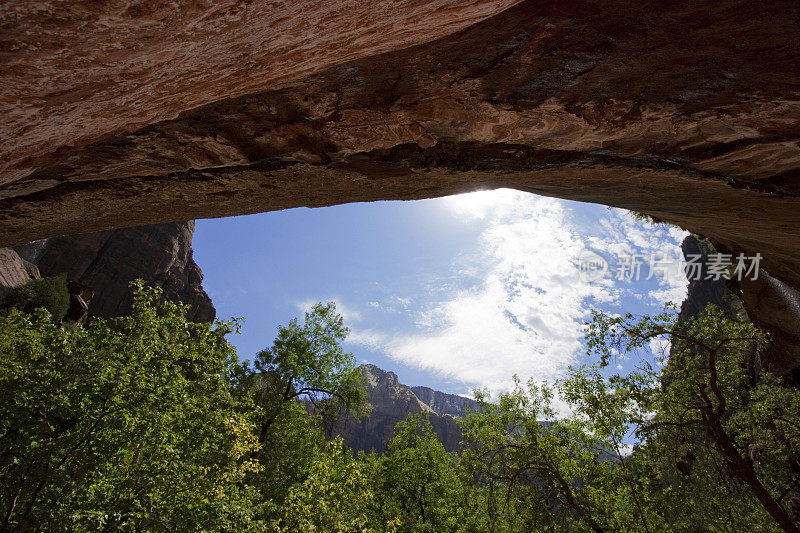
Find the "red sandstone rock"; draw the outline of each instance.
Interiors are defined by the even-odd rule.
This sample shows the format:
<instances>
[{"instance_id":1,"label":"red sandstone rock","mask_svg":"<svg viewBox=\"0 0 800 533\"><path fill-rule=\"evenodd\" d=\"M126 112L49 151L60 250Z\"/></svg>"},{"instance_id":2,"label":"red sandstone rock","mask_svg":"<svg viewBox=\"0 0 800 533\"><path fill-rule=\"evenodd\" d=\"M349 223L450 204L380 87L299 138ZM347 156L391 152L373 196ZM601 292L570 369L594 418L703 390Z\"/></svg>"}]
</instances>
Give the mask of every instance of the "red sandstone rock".
<instances>
[{"instance_id":1,"label":"red sandstone rock","mask_svg":"<svg viewBox=\"0 0 800 533\"><path fill-rule=\"evenodd\" d=\"M347 61L430 41L451 33L503 10L520 0L370 0L243 1L239 0L103 1L81 2L58 0L37 1L5 0L0 7L0 71L3 81L0 97L1 184L8 186L38 164L59 159L60 149L83 146L110 134L131 131L158 121L174 119L181 113L223 99L258 92Z\"/></svg>"},{"instance_id":2,"label":"red sandstone rock","mask_svg":"<svg viewBox=\"0 0 800 533\"><path fill-rule=\"evenodd\" d=\"M395 4L303 1L267 4L136 4L103 2L80 8L71 3L45 2L40 10L16 1L0 7L3 76L0 156L5 166L0 191L0 245L49 236L139 224L356 201L423 198L482 188L505 187L643 211L700 233L732 252L762 252L769 272L800 288L800 13L800 4L793 0L759 3L742 0L635 2L624 0L530 0L498 12L513 2L425 2Z\"/></svg>"}]
</instances>

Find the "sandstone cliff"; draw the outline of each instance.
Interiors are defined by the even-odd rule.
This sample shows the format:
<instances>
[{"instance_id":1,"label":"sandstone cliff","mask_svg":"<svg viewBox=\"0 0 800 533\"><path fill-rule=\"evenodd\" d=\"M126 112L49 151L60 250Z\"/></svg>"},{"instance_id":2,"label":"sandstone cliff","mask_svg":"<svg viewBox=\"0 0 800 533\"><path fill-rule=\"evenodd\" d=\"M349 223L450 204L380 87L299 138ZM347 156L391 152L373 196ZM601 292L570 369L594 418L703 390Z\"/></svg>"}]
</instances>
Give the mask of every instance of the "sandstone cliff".
<instances>
[{"instance_id":1,"label":"sandstone cliff","mask_svg":"<svg viewBox=\"0 0 800 533\"><path fill-rule=\"evenodd\" d=\"M800 5L797 1L701 0L694 2L607 0L336 1L259 2L66 2L7 0L0 8L0 113L0 245L10 245L56 235L152 223L367 200L424 198L482 188L505 187L643 211L704 235L729 251L765 254L765 268L778 280L800 288Z\"/></svg>"},{"instance_id":2,"label":"sandstone cliff","mask_svg":"<svg viewBox=\"0 0 800 533\"><path fill-rule=\"evenodd\" d=\"M363 365L361 368L365 378L369 405L372 411L367 418L357 422L351 418L346 418L335 425L333 433L342 436L346 445L355 450L382 452L387 442L391 439L395 425L412 414L426 413L438 438L448 451L458 451L462 433L454 417L463 411L455 411L457 404L474 408L478 405L472 400L432 390L426 387L418 387L426 397L433 400L437 407L434 408L421 400L410 387L400 384L396 374L384 371L373 365Z\"/></svg>"},{"instance_id":3,"label":"sandstone cliff","mask_svg":"<svg viewBox=\"0 0 800 533\"><path fill-rule=\"evenodd\" d=\"M202 288L202 272L193 259L191 245L194 228L194 221L130 228L64 237L51 238L4 250L0 256L0 285L14 286L26 281L22 275L32 265L43 278L65 273L67 278L92 289L94 295L88 305L89 316L113 316L125 314L130 311L131 299L129 284L134 279L144 279L147 283L162 287L166 298L183 302L190 306L188 317L191 321L204 322L214 320L215 312L211 300ZM16 273L14 279L2 277L4 271Z\"/></svg>"}]
</instances>

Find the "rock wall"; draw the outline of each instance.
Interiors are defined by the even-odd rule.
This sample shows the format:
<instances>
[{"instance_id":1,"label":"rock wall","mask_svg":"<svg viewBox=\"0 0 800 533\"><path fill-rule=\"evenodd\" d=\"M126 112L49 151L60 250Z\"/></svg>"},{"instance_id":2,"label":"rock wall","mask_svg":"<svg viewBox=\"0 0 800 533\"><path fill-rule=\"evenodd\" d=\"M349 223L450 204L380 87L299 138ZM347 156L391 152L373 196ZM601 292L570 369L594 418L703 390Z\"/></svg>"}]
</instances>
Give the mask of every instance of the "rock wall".
<instances>
[{"instance_id":1,"label":"rock wall","mask_svg":"<svg viewBox=\"0 0 800 533\"><path fill-rule=\"evenodd\" d=\"M202 272L194 262L191 245L195 222L190 221L106 231L67 237L52 238L16 247L20 258L36 266L43 278L65 273L69 279L91 288L94 294L88 306L89 316L115 316L129 313L131 304L130 282L136 279L143 279L148 283L162 287L166 298L183 302L190 306L188 317L191 321L204 322L214 320L215 312L211 300L202 288Z\"/></svg>"},{"instance_id":2,"label":"rock wall","mask_svg":"<svg viewBox=\"0 0 800 533\"><path fill-rule=\"evenodd\" d=\"M456 395L440 392L424 386L411 387L412 392L419 400L430 407L435 412L440 415L448 415L456 417L464 415L465 409L477 410L478 405L476 401L471 399Z\"/></svg>"},{"instance_id":3,"label":"rock wall","mask_svg":"<svg viewBox=\"0 0 800 533\"><path fill-rule=\"evenodd\" d=\"M146 125L173 119L185 111L216 101L262 91L345 62L434 40L501 11L520 0L374 0L366 3L359 0L320 0L253 2L234 0L181 0L166 2L149 0L84 2L5 0L0 7L0 63L4 80L0 92L0 145L5 150L0 160L0 183L9 184L41 162L58 160L65 146L84 146L115 133L136 130Z\"/></svg>"},{"instance_id":4,"label":"rock wall","mask_svg":"<svg viewBox=\"0 0 800 533\"><path fill-rule=\"evenodd\" d=\"M781 374L790 374L796 384L800 387L800 293L796 290L762 270L757 279L745 279L733 285L734 292L739 298L750 320L770 336L770 345L766 353L762 354L760 364L767 370Z\"/></svg>"},{"instance_id":5,"label":"rock wall","mask_svg":"<svg viewBox=\"0 0 800 533\"><path fill-rule=\"evenodd\" d=\"M767 350L754 364L758 371L762 368L791 378L800 385L800 293L760 268L754 280L752 275L744 276L742 280L707 279L709 255L718 252L709 241L690 235L685 238L681 246L687 262L691 256L700 256L699 271L690 276L686 298L682 303L678 318L683 321L699 316L708 304L712 304L732 315L745 316L761 329L770 335L770 344Z\"/></svg>"},{"instance_id":6,"label":"rock wall","mask_svg":"<svg viewBox=\"0 0 800 533\"><path fill-rule=\"evenodd\" d=\"M24 285L32 280L41 278L36 266L25 260L17 254L14 250L5 248L0 248L0 306L14 288Z\"/></svg>"},{"instance_id":7,"label":"rock wall","mask_svg":"<svg viewBox=\"0 0 800 533\"><path fill-rule=\"evenodd\" d=\"M439 409L432 407L421 400L410 387L400 384L396 374L384 371L373 365L363 365L361 368L365 378L369 406L371 410L370 415L358 422L349 417L339 421L334 427L333 435L341 435L346 445L356 451L371 451L382 452L387 442L391 439L395 425L413 414L426 413L436 435L448 451L458 451L461 439L461 432L452 412L455 405L460 400L464 400L465 405L477 406L475 401L435 391L426 387L419 387L427 397L435 399Z\"/></svg>"},{"instance_id":8,"label":"rock wall","mask_svg":"<svg viewBox=\"0 0 800 533\"><path fill-rule=\"evenodd\" d=\"M0 246L57 235L143 224L357 201L424 198L483 188L504 187L639 210L706 236L723 249L765 255L765 268L777 279L800 288L800 20L800 5L797 1L700 0L695 2L606 0L331 2L320 0L275 3L219 2L96 2L89 4L11 0L0 6L0 59L4 82L0 94Z\"/></svg>"},{"instance_id":9,"label":"rock wall","mask_svg":"<svg viewBox=\"0 0 800 533\"><path fill-rule=\"evenodd\" d=\"M708 271L709 255L717 252L708 240L700 239L693 235L689 235L682 241L681 248L687 263L694 257L701 257L697 262L697 272L687 272L688 282L687 295L681 305L678 317L678 321L685 321L699 316L708 305L714 305L729 313L733 312L733 295L728 287L725 279L707 279Z\"/></svg>"}]
</instances>

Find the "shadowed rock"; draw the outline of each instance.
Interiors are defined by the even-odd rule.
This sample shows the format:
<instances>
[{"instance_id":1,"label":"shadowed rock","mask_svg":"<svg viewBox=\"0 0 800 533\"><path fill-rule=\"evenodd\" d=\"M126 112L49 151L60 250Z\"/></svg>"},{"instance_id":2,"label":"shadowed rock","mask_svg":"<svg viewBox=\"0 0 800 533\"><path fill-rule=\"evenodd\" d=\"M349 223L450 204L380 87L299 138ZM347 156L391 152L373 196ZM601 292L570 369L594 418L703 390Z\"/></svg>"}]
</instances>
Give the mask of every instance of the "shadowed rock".
<instances>
[{"instance_id":1,"label":"shadowed rock","mask_svg":"<svg viewBox=\"0 0 800 533\"><path fill-rule=\"evenodd\" d=\"M393 435L395 425L413 414L426 413L436 435L448 451L454 451L459 449L461 438L461 431L454 417L463 414L463 411L453 412L457 403L476 410L477 404L474 400L444 393L424 387L411 388L400 383L395 373L384 371L373 365L363 365L361 369L365 377L370 413L367 417L359 421L347 417L337 422L332 433L341 435L346 445L356 451L371 451L382 452ZM436 409L422 401L415 393L415 389L420 389L427 398L435 400Z\"/></svg>"},{"instance_id":2,"label":"shadowed rock","mask_svg":"<svg viewBox=\"0 0 800 533\"><path fill-rule=\"evenodd\" d=\"M134 279L143 279L149 284L162 287L166 299L182 302L189 305L188 319L197 322L208 322L214 320L215 312L211 300L202 288L202 272L194 261L191 245L194 228L194 221L139 227L48 239L16 247L20 257L37 267L42 276L47 277L63 273L71 280L93 292L87 311L90 316L118 316L130 312L132 302L130 284Z\"/></svg>"},{"instance_id":3,"label":"shadowed rock","mask_svg":"<svg viewBox=\"0 0 800 533\"><path fill-rule=\"evenodd\" d=\"M702 234L727 251L764 254L764 267L777 279L800 288L800 4L792 0L758 3L741 0L641 3L624 0L468 2L335 3L304 0L272 8L255 3L93 4L89 6L44 2L34 11L24 2L6 2L0 10L0 58L5 82L0 90L0 164L0 244L9 245L51 236L143 224L359 201L425 198L472 190L504 187L637 210Z\"/></svg>"}]
</instances>

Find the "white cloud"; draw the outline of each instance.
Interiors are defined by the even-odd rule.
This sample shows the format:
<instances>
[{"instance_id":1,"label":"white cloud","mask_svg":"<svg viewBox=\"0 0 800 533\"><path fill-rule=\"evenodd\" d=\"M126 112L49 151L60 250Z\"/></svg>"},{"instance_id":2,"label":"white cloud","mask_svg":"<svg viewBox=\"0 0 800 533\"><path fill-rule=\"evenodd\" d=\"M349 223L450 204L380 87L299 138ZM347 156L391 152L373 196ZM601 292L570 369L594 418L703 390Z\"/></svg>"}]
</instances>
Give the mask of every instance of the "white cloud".
<instances>
[{"instance_id":1,"label":"white cloud","mask_svg":"<svg viewBox=\"0 0 800 533\"><path fill-rule=\"evenodd\" d=\"M679 257L680 251L676 246L683 234L667 228L649 227L622 210L589 206L602 218L581 224L570 202L509 190L465 194L444 199L444 204L467 223L478 225L481 236L474 251L463 254L453 265L453 271L479 277L479 283L449 291L446 296L421 307L415 297L415 306L396 297L393 307L409 314L415 329L400 333L374 329L354 329L349 341L386 354L399 362L464 383L465 391L480 385L495 391L510 389L512 375L551 381L563 374L567 366L577 362L583 353L583 324L589 317L592 308L619 303L621 296L631 291L610 276L591 283L581 281L576 257L587 247L610 255L665 253L671 258ZM657 287L647 295L649 300L669 298L680 302L686 283L681 276L657 276Z\"/></svg>"},{"instance_id":2,"label":"white cloud","mask_svg":"<svg viewBox=\"0 0 800 533\"><path fill-rule=\"evenodd\" d=\"M660 337L655 337L650 340L649 346L652 353L656 358L656 362L663 360L665 360L669 353L671 347L671 343L669 339Z\"/></svg>"},{"instance_id":3,"label":"white cloud","mask_svg":"<svg viewBox=\"0 0 800 533\"><path fill-rule=\"evenodd\" d=\"M607 251L616 258L638 256L643 264L642 272L644 277L651 264L655 265L653 276L658 282L658 287L650 290L645 294L649 304L660 305L669 300L678 304L686 297L687 282L682 267L683 257L679 244L688 233L678 228L671 226L653 225L637 220L626 211L618 209L610 209L610 215L599 222L603 230L602 234L590 237L589 240L594 248ZM640 294L632 293L640 298Z\"/></svg>"},{"instance_id":4,"label":"white cloud","mask_svg":"<svg viewBox=\"0 0 800 533\"><path fill-rule=\"evenodd\" d=\"M324 298L320 301L326 302L333 301L337 311L343 318L346 324L362 321L363 317L360 311L342 303L340 299L334 298ZM295 304L295 307L302 313L306 313L310 311L315 304L320 302L315 300L303 300Z\"/></svg>"},{"instance_id":5,"label":"white cloud","mask_svg":"<svg viewBox=\"0 0 800 533\"><path fill-rule=\"evenodd\" d=\"M615 298L613 288L609 282L590 285L580 283L574 258L584 245L576 231L570 227L568 210L560 201L507 190L491 193L473 193L447 199L455 212L467 216L467 220L483 220L486 224L481 236L480 249L468 259L470 269L483 272L483 282L473 289L453 292L447 300L435 303L420 311L415 318L418 329L416 333L400 335L371 331L355 331L350 340L376 350L384 350L392 357L407 364L445 375L471 385L485 385L495 390L508 388L512 374L548 379L560 374L581 349L582 323L588 316L588 309L580 305L585 300L611 301Z\"/></svg>"}]
</instances>

